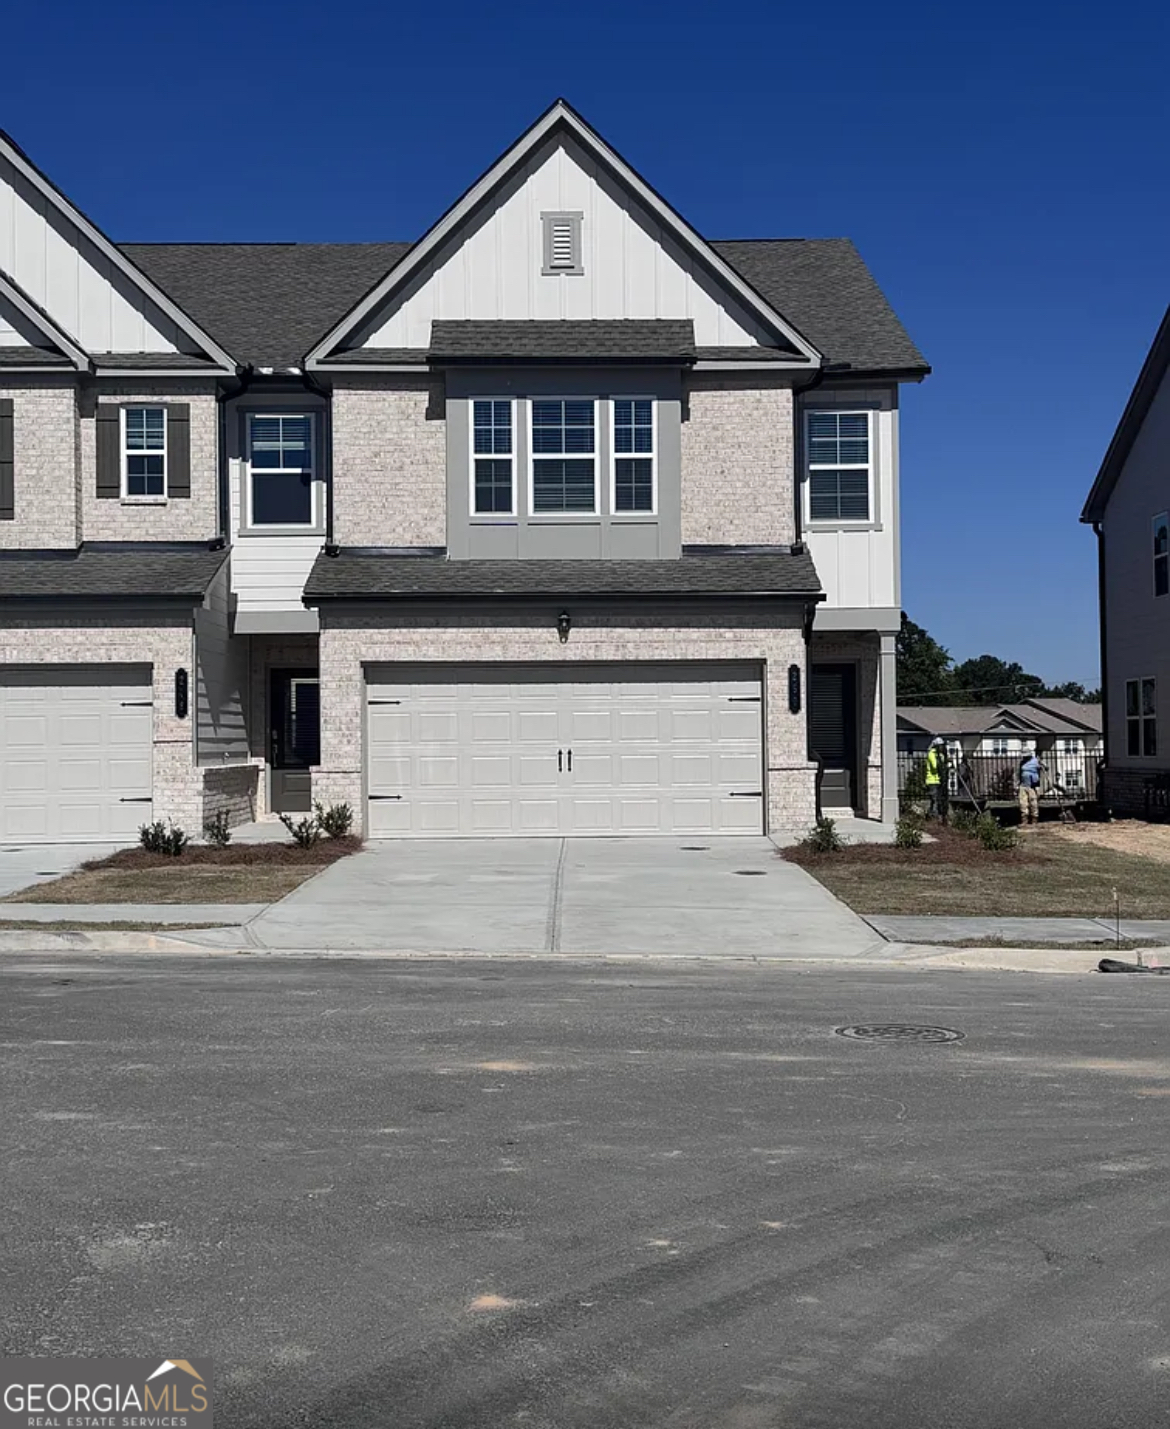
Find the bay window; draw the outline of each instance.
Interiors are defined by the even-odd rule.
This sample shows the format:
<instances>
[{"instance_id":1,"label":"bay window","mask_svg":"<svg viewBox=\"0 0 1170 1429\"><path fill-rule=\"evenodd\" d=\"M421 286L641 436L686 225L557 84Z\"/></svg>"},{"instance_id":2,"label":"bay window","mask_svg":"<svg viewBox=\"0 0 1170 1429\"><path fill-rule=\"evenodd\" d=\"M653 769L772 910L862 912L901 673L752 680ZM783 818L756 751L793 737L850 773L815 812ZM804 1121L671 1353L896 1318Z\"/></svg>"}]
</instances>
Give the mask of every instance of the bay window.
<instances>
[{"instance_id":1,"label":"bay window","mask_svg":"<svg viewBox=\"0 0 1170 1429\"><path fill-rule=\"evenodd\" d=\"M649 399L616 398L613 403L613 492L612 507L614 513L653 512L655 508L655 472L654 403Z\"/></svg>"},{"instance_id":2,"label":"bay window","mask_svg":"<svg viewBox=\"0 0 1170 1429\"><path fill-rule=\"evenodd\" d=\"M473 492L472 509L475 514L514 514L514 465L513 406L510 400L482 399L473 401L472 443L473 447Z\"/></svg>"},{"instance_id":3,"label":"bay window","mask_svg":"<svg viewBox=\"0 0 1170 1429\"><path fill-rule=\"evenodd\" d=\"M531 509L534 514L575 513L594 514L597 509L596 401L592 399L539 399L531 401Z\"/></svg>"}]
</instances>

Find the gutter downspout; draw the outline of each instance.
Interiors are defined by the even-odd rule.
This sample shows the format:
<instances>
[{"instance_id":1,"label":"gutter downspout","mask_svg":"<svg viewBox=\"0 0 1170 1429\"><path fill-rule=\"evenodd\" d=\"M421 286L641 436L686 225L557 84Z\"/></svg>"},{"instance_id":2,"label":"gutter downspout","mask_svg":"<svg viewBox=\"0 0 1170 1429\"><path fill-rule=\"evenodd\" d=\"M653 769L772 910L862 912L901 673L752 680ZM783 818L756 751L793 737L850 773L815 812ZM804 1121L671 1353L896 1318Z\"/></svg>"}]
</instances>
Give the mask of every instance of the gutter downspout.
<instances>
[{"instance_id":1,"label":"gutter downspout","mask_svg":"<svg viewBox=\"0 0 1170 1429\"><path fill-rule=\"evenodd\" d=\"M1104 753L1104 764L1106 779L1098 782L1106 783L1112 755L1110 735L1107 620L1107 589L1104 533L1102 523L1099 519L1092 524L1097 539L1100 661L1100 680ZM1102 803L1103 788L1098 787L1097 794L1098 803Z\"/></svg>"}]
</instances>

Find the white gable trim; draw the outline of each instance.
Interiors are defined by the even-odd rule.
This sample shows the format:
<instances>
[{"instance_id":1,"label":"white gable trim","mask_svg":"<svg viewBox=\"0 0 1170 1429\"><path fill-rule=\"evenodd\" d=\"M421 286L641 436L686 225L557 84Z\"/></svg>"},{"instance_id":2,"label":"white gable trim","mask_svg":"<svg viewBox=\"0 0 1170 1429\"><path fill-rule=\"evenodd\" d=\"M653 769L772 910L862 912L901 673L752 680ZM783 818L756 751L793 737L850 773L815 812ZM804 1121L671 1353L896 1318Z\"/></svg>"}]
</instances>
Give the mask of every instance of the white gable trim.
<instances>
[{"instance_id":1,"label":"white gable trim","mask_svg":"<svg viewBox=\"0 0 1170 1429\"><path fill-rule=\"evenodd\" d=\"M508 176L519 170L559 126L567 129L587 153L608 169L686 250L690 252L767 327L795 347L804 360L791 364L804 370L820 366L822 355L808 340L739 276L663 198L656 193L563 99L558 99L514 145L457 201L387 275L307 353L305 367L315 369L394 291L405 285ZM784 369L788 364L773 361L771 368Z\"/></svg>"},{"instance_id":2,"label":"white gable trim","mask_svg":"<svg viewBox=\"0 0 1170 1429\"><path fill-rule=\"evenodd\" d=\"M235 360L162 291L158 288L78 209L55 186L4 133L0 130L0 153L69 223L77 228L136 288L168 317L196 344L226 372L234 374L238 366Z\"/></svg>"},{"instance_id":3,"label":"white gable trim","mask_svg":"<svg viewBox=\"0 0 1170 1429\"><path fill-rule=\"evenodd\" d=\"M25 320L65 355L78 371L88 371L91 365L87 354L41 309L14 283L4 273L0 272L0 295L23 316Z\"/></svg>"}]
</instances>

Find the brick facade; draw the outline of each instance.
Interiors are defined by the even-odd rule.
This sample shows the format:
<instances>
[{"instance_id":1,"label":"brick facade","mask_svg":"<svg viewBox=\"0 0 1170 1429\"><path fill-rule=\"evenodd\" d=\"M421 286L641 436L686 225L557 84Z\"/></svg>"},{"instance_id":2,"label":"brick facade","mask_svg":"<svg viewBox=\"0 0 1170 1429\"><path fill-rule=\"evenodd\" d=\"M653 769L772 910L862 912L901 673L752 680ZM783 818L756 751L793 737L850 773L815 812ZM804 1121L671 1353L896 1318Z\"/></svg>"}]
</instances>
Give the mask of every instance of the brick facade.
<instances>
[{"instance_id":1,"label":"brick facade","mask_svg":"<svg viewBox=\"0 0 1170 1429\"><path fill-rule=\"evenodd\" d=\"M340 544L375 546L446 546L446 426L443 381L423 378L360 377L348 374L335 380L332 409L334 502L334 536Z\"/></svg>"},{"instance_id":2,"label":"brick facade","mask_svg":"<svg viewBox=\"0 0 1170 1429\"><path fill-rule=\"evenodd\" d=\"M320 640L322 719L322 763L313 775L314 797L325 803L348 802L364 818L362 756L365 740L364 664L394 662L565 661L566 649L557 638L554 609L540 623L503 616L399 616L392 625L379 615L323 613ZM807 830L815 816L814 768L807 761L805 714L788 712L787 673L790 663L805 669L805 651L799 606L766 615L755 614L735 624L728 615L690 616L685 626L652 616L575 615L570 654L577 661L743 660L761 662L765 668L765 718L768 830Z\"/></svg>"},{"instance_id":3,"label":"brick facade","mask_svg":"<svg viewBox=\"0 0 1170 1429\"><path fill-rule=\"evenodd\" d=\"M795 539L794 420L792 389L782 385L764 386L765 377L731 374L692 374L689 378L681 432L682 544L787 544Z\"/></svg>"},{"instance_id":4,"label":"brick facade","mask_svg":"<svg viewBox=\"0 0 1170 1429\"><path fill-rule=\"evenodd\" d=\"M0 384L0 397L13 400L14 520L0 521L0 549L74 549L78 543L79 521L78 490L78 417L76 379L68 375L48 377L10 377Z\"/></svg>"},{"instance_id":5,"label":"brick facade","mask_svg":"<svg viewBox=\"0 0 1170 1429\"><path fill-rule=\"evenodd\" d=\"M230 827L256 819L258 808L258 794L261 771L255 763L222 767L209 767L202 770L203 808L200 831L221 811L227 814Z\"/></svg>"},{"instance_id":6,"label":"brick facade","mask_svg":"<svg viewBox=\"0 0 1170 1429\"><path fill-rule=\"evenodd\" d=\"M1163 767L1131 768L1106 766L1103 772L1103 791L1099 800L1114 816L1162 821L1170 819L1170 809L1162 808L1154 801L1147 809L1146 781L1170 778L1170 769Z\"/></svg>"}]
</instances>

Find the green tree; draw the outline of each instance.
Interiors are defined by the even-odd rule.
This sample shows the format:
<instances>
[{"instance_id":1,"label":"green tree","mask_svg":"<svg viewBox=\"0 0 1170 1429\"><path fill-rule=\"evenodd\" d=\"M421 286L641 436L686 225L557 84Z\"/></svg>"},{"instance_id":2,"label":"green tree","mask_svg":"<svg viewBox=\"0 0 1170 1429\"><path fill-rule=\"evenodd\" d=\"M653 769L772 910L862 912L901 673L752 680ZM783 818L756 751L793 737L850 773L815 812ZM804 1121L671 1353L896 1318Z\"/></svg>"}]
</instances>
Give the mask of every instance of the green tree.
<instances>
[{"instance_id":1,"label":"green tree","mask_svg":"<svg viewBox=\"0 0 1170 1429\"><path fill-rule=\"evenodd\" d=\"M952 702L952 662L948 651L930 636L927 631L909 619L903 611L900 630L896 640L898 702L905 705L944 705Z\"/></svg>"},{"instance_id":2,"label":"green tree","mask_svg":"<svg viewBox=\"0 0 1170 1429\"><path fill-rule=\"evenodd\" d=\"M1018 702L1029 697L1042 696L1047 690L1040 678L1025 671L1018 662L1006 662L995 656L984 654L959 663L953 670L953 685L955 692L955 703L982 705Z\"/></svg>"}]
</instances>

